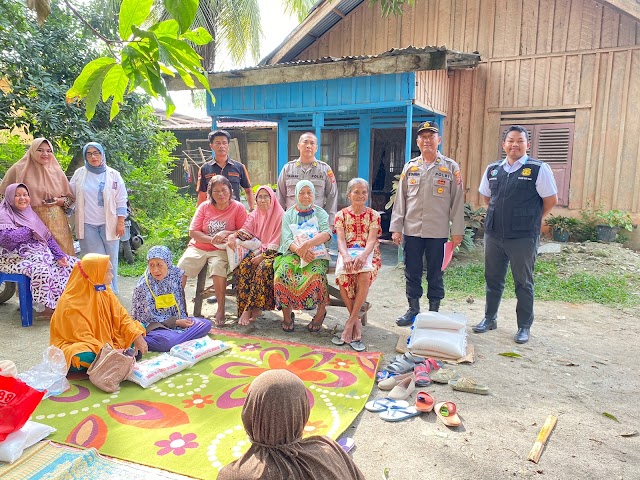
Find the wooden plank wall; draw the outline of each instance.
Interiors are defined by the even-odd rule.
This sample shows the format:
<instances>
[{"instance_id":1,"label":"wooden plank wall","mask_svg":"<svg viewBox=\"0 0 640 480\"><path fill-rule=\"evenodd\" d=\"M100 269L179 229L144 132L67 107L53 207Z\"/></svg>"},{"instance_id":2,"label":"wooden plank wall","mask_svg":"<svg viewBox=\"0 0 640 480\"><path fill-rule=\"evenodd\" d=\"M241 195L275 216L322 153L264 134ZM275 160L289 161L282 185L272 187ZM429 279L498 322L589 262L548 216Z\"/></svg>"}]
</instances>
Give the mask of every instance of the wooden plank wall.
<instances>
[{"instance_id":1,"label":"wooden plank wall","mask_svg":"<svg viewBox=\"0 0 640 480\"><path fill-rule=\"evenodd\" d=\"M418 102L434 105L441 113L446 113L444 151L462 164L468 190L467 201L478 203L477 187L484 167L498 156L497 143L501 111L524 111L576 106L573 159L568 207L580 210L591 203L640 213L640 163L640 106L640 23L594 0L415 0L415 7L405 6L403 16L382 18L378 6L371 8L364 2L300 55L298 59L314 59L326 56L376 54L398 47L434 45L467 52L478 51L482 57L482 64L474 71L457 71L447 79L442 72L419 73L416 94Z\"/></svg>"}]
</instances>

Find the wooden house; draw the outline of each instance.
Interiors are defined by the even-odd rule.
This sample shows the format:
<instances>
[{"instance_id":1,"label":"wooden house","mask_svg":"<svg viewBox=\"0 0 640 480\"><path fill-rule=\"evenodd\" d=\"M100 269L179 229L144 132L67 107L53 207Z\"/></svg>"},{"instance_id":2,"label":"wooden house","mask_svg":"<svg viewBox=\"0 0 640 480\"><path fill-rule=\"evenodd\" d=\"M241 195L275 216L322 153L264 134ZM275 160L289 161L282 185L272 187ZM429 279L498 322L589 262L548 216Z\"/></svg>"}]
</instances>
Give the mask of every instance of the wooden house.
<instances>
[{"instance_id":1,"label":"wooden house","mask_svg":"<svg viewBox=\"0 0 640 480\"><path fill-rule=\"evenodd\" d=\"M468 202L479 204L477 189L484 167L501 156L501 134L509 124L527 125L531 134L532 154L552 164L559 188L560 205L576 211L592 205L631 211L637 220L640 208L640 118L637 107L640 90L640 2L633 0L415 0L414 6L405 5L402 16L383 18L378 7L363 0L320 1L301 25L255 68L209 75L218 101L207 108L214 120L219 115L278 122L278 168L295 155L295 141L300 130L312 130L321 135L322 158L332 163L340 182L357 175L369 179L376 193L389 192L391 175L415 152L415 135L409 127L428 117L442 124L443 153L455 159L462 167Z\"/></svg>"}]
</instances>

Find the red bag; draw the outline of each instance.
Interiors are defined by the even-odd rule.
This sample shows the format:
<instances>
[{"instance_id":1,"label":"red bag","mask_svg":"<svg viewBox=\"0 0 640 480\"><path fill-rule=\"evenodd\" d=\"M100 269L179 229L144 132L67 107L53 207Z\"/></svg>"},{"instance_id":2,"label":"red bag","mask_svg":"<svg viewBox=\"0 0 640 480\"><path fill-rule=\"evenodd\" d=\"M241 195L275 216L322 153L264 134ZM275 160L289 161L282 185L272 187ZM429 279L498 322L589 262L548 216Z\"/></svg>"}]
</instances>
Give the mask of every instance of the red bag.
<instances>
[{"instance_id":1,"label":"red bag","mask_svg":"<svg viewBox=\"0 0 640 480\"><path fill-rule=\"evenodd\" d=\"M0 442L4 441L9 434L20 429L24 425L40 402L45 393L34 389L22 381L16 378L0 376Z\"/></svg>"}]
</instances>

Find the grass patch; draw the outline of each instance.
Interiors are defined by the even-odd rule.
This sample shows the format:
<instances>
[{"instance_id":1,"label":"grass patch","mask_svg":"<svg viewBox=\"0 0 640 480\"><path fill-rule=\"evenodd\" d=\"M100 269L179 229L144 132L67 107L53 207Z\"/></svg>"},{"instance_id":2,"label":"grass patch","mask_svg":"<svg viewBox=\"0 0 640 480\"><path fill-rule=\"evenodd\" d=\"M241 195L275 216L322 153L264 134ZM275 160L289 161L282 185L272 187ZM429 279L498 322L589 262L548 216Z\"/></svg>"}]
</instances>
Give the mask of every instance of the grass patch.
<instances>
[{"instance_id":1,"label":"grass patch","mask_svg":"<svg viewBox=\"0 0 640 480\"><path fill-rule=\"evenodd\" d=\"M587 272L575 273L564 278L559 273L562 259L537 260L534 272L536 300L561 301L576 303L588 303L593 302L605 305L614 305L624 307L638 305L638 295L633 293L640 291L640 275L635 273L628 273L624 275L617 275L609 273L596 274ZM447 297L457 299L461 299L470 296L483 299L485 295L484 268L483 263L453 263L445 273L445 286ZM503 298L515 298L513 278L509 270L506 281Z\"/></svg>"}]
</instances>

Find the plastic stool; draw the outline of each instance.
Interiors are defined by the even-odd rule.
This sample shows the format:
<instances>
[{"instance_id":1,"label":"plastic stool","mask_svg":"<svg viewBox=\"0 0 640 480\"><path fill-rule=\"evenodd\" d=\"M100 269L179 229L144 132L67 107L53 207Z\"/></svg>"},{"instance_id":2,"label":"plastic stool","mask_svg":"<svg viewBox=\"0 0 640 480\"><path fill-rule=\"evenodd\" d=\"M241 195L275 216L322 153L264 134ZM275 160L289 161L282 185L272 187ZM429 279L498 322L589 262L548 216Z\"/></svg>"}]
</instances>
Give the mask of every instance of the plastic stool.
<instances>
[{"instance_id":1,"label":"plastic stool","mask_svg":"<svg viewBox=\"0 0 640 480\"><path fill-rule=\"evenodd\" d=\"M18 284L19 293L20 311L22 326L27 327L32 325L33 313L32 309L33 305L32 297L30 289L30 279L27 275L17 274L0 273L0 284L5 281L14 282Z\"/></svg>"}]
</instances>

